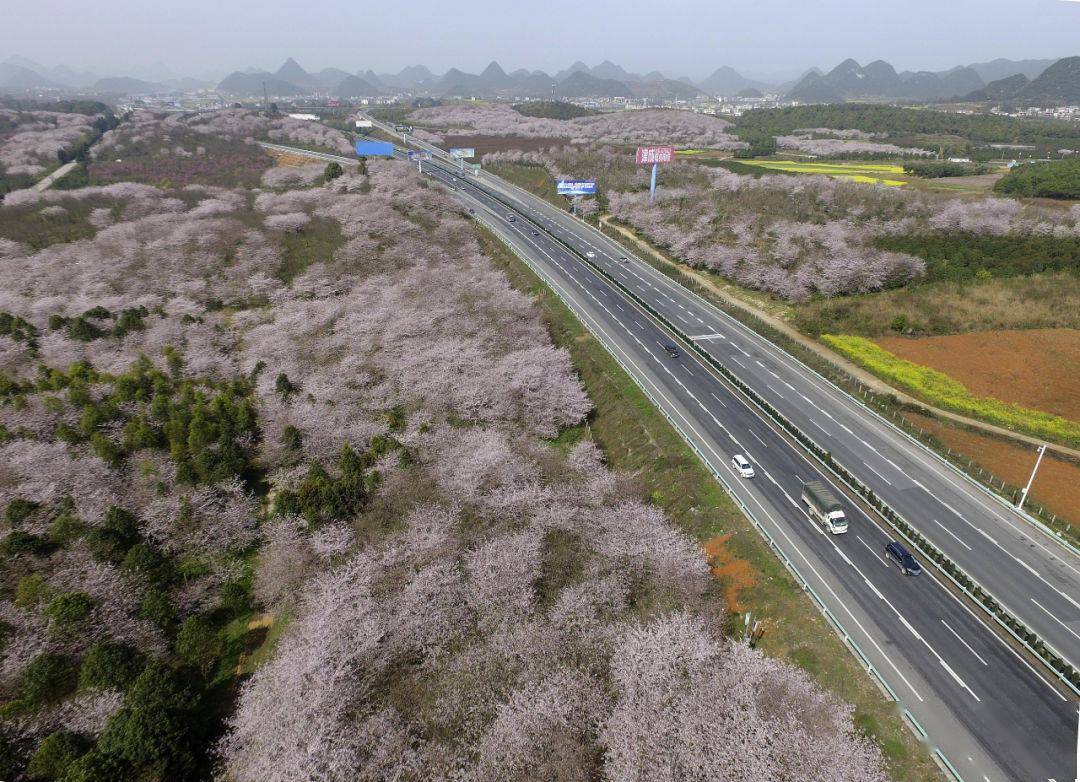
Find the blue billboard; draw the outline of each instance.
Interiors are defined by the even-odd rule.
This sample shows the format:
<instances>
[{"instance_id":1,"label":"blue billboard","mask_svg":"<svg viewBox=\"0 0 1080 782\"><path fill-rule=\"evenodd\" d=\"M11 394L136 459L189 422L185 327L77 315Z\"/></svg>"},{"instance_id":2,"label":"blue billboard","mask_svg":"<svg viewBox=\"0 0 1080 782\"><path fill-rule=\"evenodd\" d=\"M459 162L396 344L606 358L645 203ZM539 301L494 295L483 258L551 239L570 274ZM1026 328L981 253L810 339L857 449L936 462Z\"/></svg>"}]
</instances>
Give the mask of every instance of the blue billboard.
<instances>
[{"instance_id":1,"label":"blue billboard","mask_svg":"<svg viewBox=\"0 0 1080 782\"><path fill-rule=\"evenodd\" d=\"M365 157L380 156L392 157L394 150L393 143L377 141L366 141L358 140L355 145L356 155Z\"/></svg>"},{"instance_id":2,"label":"blue billboard","mask_svg":"<svg viewBox=\"0 0 1080 782\"><path fill-rule=\"evenodd\" d=\"M556 182L558 194L570 196L591 195L596 195L596 184L595 180L560 180Z\"/></svg>"}]
</instances>

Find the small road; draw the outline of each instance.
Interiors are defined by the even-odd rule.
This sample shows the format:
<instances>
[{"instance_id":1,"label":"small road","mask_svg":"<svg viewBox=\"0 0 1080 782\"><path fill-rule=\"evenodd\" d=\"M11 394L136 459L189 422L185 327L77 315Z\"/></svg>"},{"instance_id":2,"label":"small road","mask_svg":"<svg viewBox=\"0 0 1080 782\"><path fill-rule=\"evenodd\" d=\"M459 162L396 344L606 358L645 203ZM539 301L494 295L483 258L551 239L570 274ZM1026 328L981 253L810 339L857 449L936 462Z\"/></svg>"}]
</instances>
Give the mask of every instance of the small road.
<instances>
[{"instance_id":1,"label":"small road","mask_svg":"<svg viewBox=\"0 0 1080 782\"><path fill-rule=\"evenodd\" d=\"M32 189L39 192L47 190L55 182L66 175L78 165L78 161L71 161L61 166L31 187Z\"/></svg>"}]
</instances>

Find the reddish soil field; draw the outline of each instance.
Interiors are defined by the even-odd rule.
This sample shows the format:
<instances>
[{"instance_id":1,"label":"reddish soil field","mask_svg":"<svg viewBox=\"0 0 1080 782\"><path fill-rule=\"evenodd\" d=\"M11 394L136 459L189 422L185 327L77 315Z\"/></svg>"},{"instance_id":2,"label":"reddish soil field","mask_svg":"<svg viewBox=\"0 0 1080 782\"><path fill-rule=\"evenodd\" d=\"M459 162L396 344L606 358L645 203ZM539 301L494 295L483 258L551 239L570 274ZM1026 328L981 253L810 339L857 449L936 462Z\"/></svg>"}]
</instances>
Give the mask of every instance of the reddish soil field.
<instances>
[{"instance_id":1,"label":"reddish soil field","mask_svg":"<svg viewBox=\"0 0 1080 782\"><path fill-rule=\"evenodd\" d=\"M742 601L743 592L756 584L756 576L750 564L744 560L736 558L726 545L731 536L726 534L709 539L703 546L713 578L721 583L725 601L730 612L735 613L743 613L748 609Z\"/></svg>"},{"instance_id":2,"label":"reddish soil field","mask_svg":"<svg viewBox=\"0 0 1080 782\"><path fill-rule=\"evenodd\" d=\"M445 149L452 147L474 147L478 156L471 162L475 162L485 153L510 150L531 151L537 151L550 148L571 145L567 138L550 137L524 138L508 136L468 135L446 135L441 146Z\"/></svg>"},{"instance_id":3,"label":"reddish soil field","mask_svg":"<svg viewBox=\"0 0 1080 782\"><path fill-rule=\"evenodd\" d=\"M1013 486L1024 486L1036 461L1035 451L967 430L951 426L921 415L906 413L906 417L935 436L940 442L974 460L979 465ZM1075 528L1080 526L1080 465L1054 456L1048 452L1041 464L1030 492L1028 502L1045 508Z\"/></svg>"},{"instance_id":4,"label":"reddish soil field","mask_svg":"<svg viewBox=\"0 0 1080 782\"><path fill-rule=\"evenodd\" d=\"M944 372L962 383L976 395L987 396L1048 412L1080 422L1080 330L1060 328L1055 329L1007 330L922 338L884 337L875 340L878 345L902 358Z\"/></svg>"}]
</instances>

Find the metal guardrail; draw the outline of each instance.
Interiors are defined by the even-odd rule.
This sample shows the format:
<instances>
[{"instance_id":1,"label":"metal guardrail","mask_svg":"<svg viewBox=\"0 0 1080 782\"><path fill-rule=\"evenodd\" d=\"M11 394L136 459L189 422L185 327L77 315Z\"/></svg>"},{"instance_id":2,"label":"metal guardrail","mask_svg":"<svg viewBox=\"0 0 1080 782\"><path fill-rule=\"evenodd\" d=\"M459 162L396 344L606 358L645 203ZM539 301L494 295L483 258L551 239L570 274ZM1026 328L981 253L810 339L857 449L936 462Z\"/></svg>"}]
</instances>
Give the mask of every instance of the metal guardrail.
<instances>
[{"instance_id":1,"label":"metal guardrail","mask_svg":"<svg viewBox=\"0 0 1080 782\"><path fill-rule=\"evenodd\" d=\"M1075 694L1080 696L1080 673L1056 649L1030 630L1005 607L1002 602L956 564L890 506L879 498L850 472L832 458L831 453L796 426L726 366L700 347L675 324L597 264L558 237L550 237L574 254L592 270L619 290L680 339L704 361L715 369L763 413L787 431L810 455L850 489L864 499L890 527L934 565L936 569L982 609L1017 642L1044 664L1052 674ZM494 194L494 198L510 208L515 208Z\"/></svg>"}]
</instances>

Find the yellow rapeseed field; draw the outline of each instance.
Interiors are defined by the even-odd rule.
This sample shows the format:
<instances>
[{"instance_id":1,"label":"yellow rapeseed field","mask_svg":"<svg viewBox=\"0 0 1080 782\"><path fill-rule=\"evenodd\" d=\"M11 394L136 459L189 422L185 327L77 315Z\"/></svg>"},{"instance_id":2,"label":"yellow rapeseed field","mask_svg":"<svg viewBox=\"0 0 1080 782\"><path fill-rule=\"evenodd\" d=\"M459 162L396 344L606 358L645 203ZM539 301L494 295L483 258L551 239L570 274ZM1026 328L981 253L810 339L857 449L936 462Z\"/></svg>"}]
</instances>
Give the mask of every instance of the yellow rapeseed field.
<instances>
[{"instance_id":1,"label":"yellow rapeseed field","mask_svg":"<svg viewBox=\"0 0 1080 782\"><path fill-rule=\"evenodd\" d=\"M742 164L788 173L818 174L858 182L896 186L905 185L906 181L885 177L889 174L903 175L904 171L902 166L891 164L861 163L838 163L799 161L747 159L738 161Z\"/></svg>"}]
</instances>

